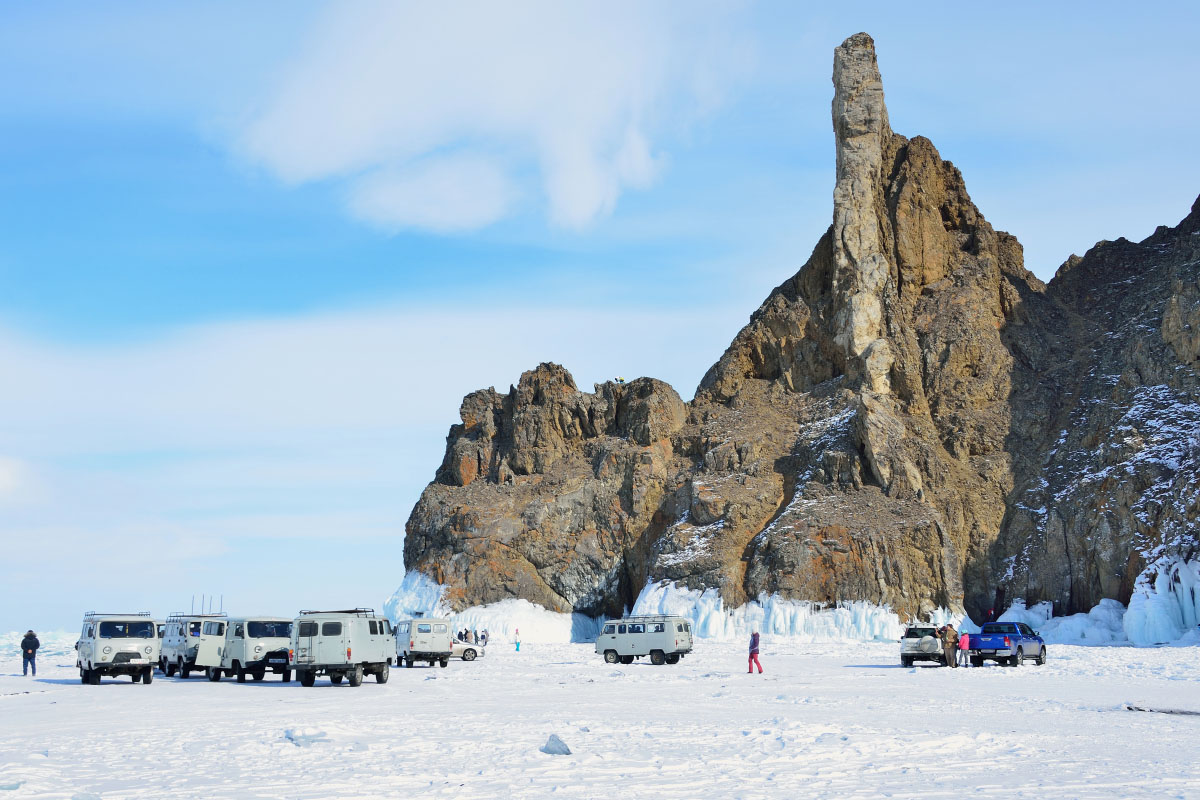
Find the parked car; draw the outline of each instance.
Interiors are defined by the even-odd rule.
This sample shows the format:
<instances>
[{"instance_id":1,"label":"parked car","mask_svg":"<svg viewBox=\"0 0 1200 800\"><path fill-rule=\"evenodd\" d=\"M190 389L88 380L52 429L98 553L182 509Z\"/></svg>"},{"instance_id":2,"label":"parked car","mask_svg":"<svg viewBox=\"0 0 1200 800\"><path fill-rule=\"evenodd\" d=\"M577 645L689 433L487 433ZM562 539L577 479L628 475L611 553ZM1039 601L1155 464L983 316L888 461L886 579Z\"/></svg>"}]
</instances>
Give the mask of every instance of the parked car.
<instances>
[{"instance_id":1,"label":"parked car","mask_svg":"<svg viewBox=\"0 0 1200 800\"><path fill-rule=\"evenodd\" d=\"M204 667L209 681L219 681L222 675L235 676L238 682L245 682L248 675L256 681L264 680L267 672L279 673L284 683L292 680L288 660L292 621L279 617L260 617L229 618L227 627L219 622L219 629L214 628L215 635L224 637L223 642L218 641L215 650L207 645L207 631L202 631L201 642L195 662L197 667ZM212 623L205 623L206 629Z\"/></svg>"},{"instance_id":2,"label":"parked car","mask_svg":"<svg viewBox=\"0 0 1200 800\"><path fill-rule=\"evenodd\" d=\"M375 613L373 609L359 608L339 611L302 611L292 624L289 651L289 663L302 687L313 687L317 675L327 675L333 685L340 685L345 678L352 687L360 686L365 675L374 675L378 684L386 683L396 656L394 633L389 621Z\"/></svg>"},{"instance_id":3,"label":"parked car","mask_svg":"<svg viewBox=\"0 0 1200 800\"><path fill-rule=\"evenodd\" d=\"M932 661L939 664L946 665L943 646L938 636L936 627L930 624L914 624L906 627L904 635L900 640L900 658L902 666L910 667L917 661Z\"/></svg>"},{"instance_id":4,"label":"parked car","mask_svg":"<svg viewBox=\"0 0 1200 800\"><path fill-rule=\"evenodd\" d=\"M628 617L606 622L596 641L595 652L602 655L607 663L631 664L637 658L648 656L653 665L677 664L682 657L692 651L692 636L689 622L682 617L653 615Z\"/></svg>"},{"instance_id":5,"label":"parked car","mask_svg":"<svg viewBox=\"0 0 1200 800\"><path fill-rule=\"evenodd\" d=\"M158 659L159 647L155 620L151 619L149 612L129 614L107 614L88 612L84 617L80 637L75 646L81 683L88 685L100 685L101 676L129 675L134 683L143 682L148 685L153 679L153 666Z\"/></svg>"},{"instance_id":6,"label":"parked car","mask_svg":"<svg viewBox=\"0 0 1200 800\"><path fill-rule=\"evenodd\" d=\"M402 663L409 668L413 667L417 661L425 661L431 667L436 663L443 667L447 667L453 651L453 645L450 629L449 620L441 618L414 618L416 619L398 620L395 626L396 648L398 663Z\"/></svg>"},{"instance_id":7,"label":"parked car","mask_svg":"<svg viewBox=\"0 0 1200 800\"><path fill-rule=\"evenodd\" d=\"M227 618L224 613L200 614L177 612L169 615L165 623L158 660L160 670L168 677L177 676L182 679L187 679L192 671L200 669L196 664L197 652L204 623L213 621L223 623ZM225 632L222 626L221 635Z\"/></svg>"},{"instance_id":8,"label":"parked car","mask_svg":"<svg viewBox=\"0 0 1200 800\"><path fill-rule=\"evenodd\" d=\"M486 656L486 648L482 645L461 641L456 639L451 642L451 658L460 658L464 661L472 661Z\"/></svg>"},{"instance_id":9,"label":"parked car","mask_svg":"<svg viewBox=\"0 0 1200 800\"><path fill-rule=\"evenodd\" d=\"M990 622L983 625L980 634L969 634L969 649L972 666L981 666L985 660L994 660L1001 664L1016 667L1022 665L1027 658L1032 658L1038 666L1046 663L1047 651L1043 639L1025 623L1013 622Z\"/></svg>"}]
</instances>

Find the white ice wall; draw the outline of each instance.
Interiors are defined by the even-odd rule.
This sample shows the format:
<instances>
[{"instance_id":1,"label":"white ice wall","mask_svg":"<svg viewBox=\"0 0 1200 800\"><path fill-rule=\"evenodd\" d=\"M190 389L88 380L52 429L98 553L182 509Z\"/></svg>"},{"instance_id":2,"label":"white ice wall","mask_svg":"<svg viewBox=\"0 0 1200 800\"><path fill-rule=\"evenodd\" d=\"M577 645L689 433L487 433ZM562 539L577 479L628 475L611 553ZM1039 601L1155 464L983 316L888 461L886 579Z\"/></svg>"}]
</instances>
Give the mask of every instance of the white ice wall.
<instances>
[{"instance_id":1,"label":"white ice wall","mask_svg":"<svg viewBox=\"0 0 1200 800\"><path fill-rule=\"evenodd\" d=\"M1139 645L1182 642L1188 643L1200 640L1200 631L1196 628L1200 622L1200 560L1185 560L1176 558L1165 560L1149 568L1139 577L1123 620L1123 629L1130 642Z\"/></svg>"}]
</instances>

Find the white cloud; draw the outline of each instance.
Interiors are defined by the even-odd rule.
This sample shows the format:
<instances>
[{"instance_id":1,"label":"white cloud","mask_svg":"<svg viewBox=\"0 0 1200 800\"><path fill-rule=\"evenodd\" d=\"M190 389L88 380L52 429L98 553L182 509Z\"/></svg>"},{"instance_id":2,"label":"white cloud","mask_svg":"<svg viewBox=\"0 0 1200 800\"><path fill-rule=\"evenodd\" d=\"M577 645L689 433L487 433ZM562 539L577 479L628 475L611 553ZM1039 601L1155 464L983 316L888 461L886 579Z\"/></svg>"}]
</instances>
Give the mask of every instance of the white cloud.
<instances>
[{"instance_id":1,"label":"white cloud","mask_svg":"<svg viewBox=\"0 0 1200 800\"><path fill-rule=\"evenodd\" d=\"M397 230L408 227L422 228L438 232L475 229L491 224L506 215L516 195L510 179L496 163L482 158L468 157L443 157L399 169L374 172L354 183L351 188L350 209L355 215L384 229Z\"/></svg>"},{"instance_id":2,"label":"white cloud","mask_svg":"<svg viewBox=\"0 0 1200 800\"><path fill-rule=\"evenodd\" d=\"M553 221L578 228L611 211L624 188L647 188L660 172L662 159L652 143L678 125L716 108L727 85L745 71L746 52L725 5L656 4L632 2L574 3L527 0L510 3L473 2L450 4L367 2L335 4L315 25L310 40L284 72L278 88L240 134L239 151L290 184L332 179L349 182L350 212L388 229L413 226L441 231L481 227L510 211L511 183L541 182Z\"/></svg>"}]
</instances>

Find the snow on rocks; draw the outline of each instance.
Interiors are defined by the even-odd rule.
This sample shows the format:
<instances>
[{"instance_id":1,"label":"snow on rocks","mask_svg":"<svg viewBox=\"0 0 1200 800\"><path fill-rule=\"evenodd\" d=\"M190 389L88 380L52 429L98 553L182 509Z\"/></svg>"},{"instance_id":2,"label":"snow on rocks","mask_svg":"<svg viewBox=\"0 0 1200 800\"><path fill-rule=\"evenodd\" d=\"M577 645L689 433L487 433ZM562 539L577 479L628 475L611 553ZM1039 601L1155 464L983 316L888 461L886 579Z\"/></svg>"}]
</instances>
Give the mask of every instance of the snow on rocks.
<instances>
[{"instance_id":1,"label":"snow on rocks","mask_svg":"<svg viewBox=\"0 0 1200 800\"><path fill-rule=\"evenodd\" d=\"M1116 600L1104 599L1089 612L1060 617L1052 616L1052 604L1047 602L1039 603L1029 608L1023 600L1017 600L999 617L999 621L1023 622L1039 633L1048 644L1101 645L1124 644L1127 640L1122 623L1127 610Z\"/></svg>"},{"instance_id":2,"label":"snow on rocks","mask_svg":"<svg viewBox=\"0 0 1200 800\"><path fill-rule=\"evenodd\" d=\"M514 642L518 635L523 642L536 643L594 641L602 621L586 615L557 613L523 599L509 599L484 606L472 607L455 614L442 600L445 588L420 572L409 571L397 589L384 604L384 613L394 621L415 615L446 617L450 619L452 629L488 630L490 642Z\"/></svg>"}]
</instances>

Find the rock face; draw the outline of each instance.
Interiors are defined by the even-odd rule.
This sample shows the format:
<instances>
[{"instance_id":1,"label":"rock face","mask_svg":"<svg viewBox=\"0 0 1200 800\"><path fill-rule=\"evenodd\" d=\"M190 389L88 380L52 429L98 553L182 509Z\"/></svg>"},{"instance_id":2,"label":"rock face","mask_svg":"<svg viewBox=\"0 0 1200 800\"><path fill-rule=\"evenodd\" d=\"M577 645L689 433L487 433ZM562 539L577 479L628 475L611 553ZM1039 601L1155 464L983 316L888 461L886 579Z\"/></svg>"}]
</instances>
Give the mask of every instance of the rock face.
<instances>
[{"instance_id":1,"label":"rock face","mask_svg":"<svg viewBox=\"0 0 1200 800\"><path fill-rule=\"evenodd\" d=\"M1023 268L1020 243L987 223L967 194L960 172L923 137L908 139L890 131L873 41L858 33L835 50L833 121L838 148L833 223L800 271L773 291L685 404L669 385L647 378L581 393L563 367L543 363L502 396L490 388L466 397L436 479L424 492L406 526L405 564L448 586L447 601L457 608L519 596L558 611L619 614L650 580L669 580L690 588L717 588L732 606L767 592L812 601L870 600L912 615L943 606L981 614L1013 597L1053 601L1060 612L1087 610L1103 597L1127 601L1134 579L1152 560L1196 549L1196 462L1200 448L1200 202L1177 229L1162 228L1143 243L1103 243L1065 264L1048 288Z\"/></svg>"}]
</instances>

